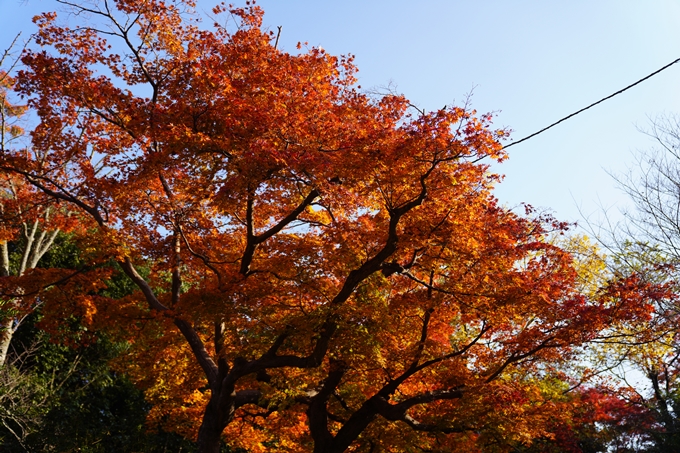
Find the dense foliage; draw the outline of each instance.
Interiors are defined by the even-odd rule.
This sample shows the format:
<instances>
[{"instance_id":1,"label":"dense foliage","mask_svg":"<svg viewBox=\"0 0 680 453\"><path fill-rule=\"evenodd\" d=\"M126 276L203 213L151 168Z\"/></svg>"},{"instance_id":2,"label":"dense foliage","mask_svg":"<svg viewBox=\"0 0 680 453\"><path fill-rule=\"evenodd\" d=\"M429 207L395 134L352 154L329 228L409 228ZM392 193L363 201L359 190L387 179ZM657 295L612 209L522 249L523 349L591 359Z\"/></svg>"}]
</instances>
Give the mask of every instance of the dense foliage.
<instances>
[{"instance_id":1,"label":"dense foliage","mask_svg":"<svg viewBox=\"0 0 680 453\"><path fill-rule=\"evenodd\" d=\"M334 57L317 47L291 54L278 49L271 33L262 29L261 9L217 6L213 13L227 24L201 29L191 1L108 0L69 5L79 20L68 25L53 13L38 15L35 45L22 54L23 69L4 86L24 96L37 121L29 144L3 144L0 167L4 175L2 249L23 250L29 264L3 273L0 289L9 340L18 341L22 321L38 318L45 339L31 359L1 369L22 376L45 402L36 436L15 439L51 451L176 451L195 438L200 452L217 452L227 447L249 451L606 451L633 418L655 423L609 388L584 384L594 373L581 366L585 347L610 341L618 328L643 341L653 337L657 308L674 300L671 281L650 281L637 272L610 274L555 240L568 226L527 206L522 214L499 205L492 192L497 179L486 162L506 159L500 142L508 131L492 129L491 115L479 115L467 105L427 112L414 109L403 95L365 95L356 84L351 57ZM50 239L65 230L77 253L74 261L51 259L59 250Z\"/></svg>"}]
</instances>

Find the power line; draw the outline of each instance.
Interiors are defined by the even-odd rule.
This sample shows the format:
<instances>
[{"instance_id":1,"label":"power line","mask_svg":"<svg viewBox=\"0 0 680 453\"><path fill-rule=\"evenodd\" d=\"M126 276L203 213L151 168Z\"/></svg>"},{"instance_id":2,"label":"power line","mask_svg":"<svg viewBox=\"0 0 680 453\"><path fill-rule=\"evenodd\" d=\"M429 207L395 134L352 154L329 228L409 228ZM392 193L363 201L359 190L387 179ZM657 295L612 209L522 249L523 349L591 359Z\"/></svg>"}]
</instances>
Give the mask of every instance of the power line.
<instances>
[{"instance_id":1,"label":"power line","mask_svg":"<svg viewBox=\"0 0 680 453\"><path fill-rule=\"evenodd\" d=\"M676 63L680 62L680 57L670 63L655 71L643 78L610 95L599 100L555 122L544 128L521 139L505 145L502 149L506 149L536 136L561 123L615 96L620 94L637 85L663 71Z\"/></svg>"}]
</instances>

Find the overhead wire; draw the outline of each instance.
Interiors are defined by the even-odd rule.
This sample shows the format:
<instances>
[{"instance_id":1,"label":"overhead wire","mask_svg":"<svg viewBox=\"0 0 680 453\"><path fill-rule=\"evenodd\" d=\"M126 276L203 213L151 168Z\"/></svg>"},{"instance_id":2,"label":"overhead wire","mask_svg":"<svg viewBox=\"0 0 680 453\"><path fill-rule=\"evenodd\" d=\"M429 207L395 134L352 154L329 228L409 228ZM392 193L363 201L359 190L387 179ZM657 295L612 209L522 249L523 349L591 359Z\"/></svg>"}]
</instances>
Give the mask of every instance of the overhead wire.
<instances>
[{"instance_id":1,"label":"overhead wire","mask_svg":"<svg viewBox=\"0 0 680 453\"><path fill-rule=\"evenodd\" d=\"M571 118L597 105L622 93L656 75L677 63L680 62L680 57L670 63L629 85L624 88L589 105L575 112L570 114L536 132L533 133L519 140L510 143L502 147L502 149L506 149L512 146L516 145L532 138Z\"/></svg>"}]
</instances>

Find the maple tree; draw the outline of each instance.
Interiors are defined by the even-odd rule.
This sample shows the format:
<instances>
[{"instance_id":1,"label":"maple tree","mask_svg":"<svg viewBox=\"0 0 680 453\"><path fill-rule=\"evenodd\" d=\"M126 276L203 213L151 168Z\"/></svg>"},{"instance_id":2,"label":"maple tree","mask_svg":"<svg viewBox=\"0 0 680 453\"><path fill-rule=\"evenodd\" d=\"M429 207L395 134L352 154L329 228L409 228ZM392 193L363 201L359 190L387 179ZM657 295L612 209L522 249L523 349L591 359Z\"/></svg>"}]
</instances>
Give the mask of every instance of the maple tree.
<instances>
[{"instance_id":1,"label":"maple tree","mask_svg":"<svg viewBox=\"0 0 680 453\"><path fill-rule=\"evenodd\" d=\"M652 301L666 295L633 276L584 292L572 255L549 241L550 234L566 230L566 225L528 210L524 216L498 205L491 192L497 177L482 160L505 158L500 141L508 132L491 129L491 115L477 116L467 105L428 112L415 110L402 95L369 96L358 91L351 57L334 57L315 47L293 55L279 50L263 26L259 7L216 7L214 13L235 20L236 28L218 24L209 32L201 28L191 2L105 1L83 4L60 1L91 20L69 27L50 12L37 17L36 48L25 53L17 87L41 122L32 131L32 153L4 149L0 168L44 196L74 211L87 237L80 240L83 254L93 267L113 259L139 290L118 300L106 297L93 277L68 280L43 293L45 316L57 324L67 313L82 313L85 324L129 342L131 351L117 362L143 387L154 406L150 417L178 431L197 434L200 452L217 452L224 433L232 444L254 451L281 450L337 452L414 445L424 449L476 448L493 442L502 450L549 434L546 421L560 412L543 383L586 343L616 322L648 319Z\"/></svg>"}]
</instances>

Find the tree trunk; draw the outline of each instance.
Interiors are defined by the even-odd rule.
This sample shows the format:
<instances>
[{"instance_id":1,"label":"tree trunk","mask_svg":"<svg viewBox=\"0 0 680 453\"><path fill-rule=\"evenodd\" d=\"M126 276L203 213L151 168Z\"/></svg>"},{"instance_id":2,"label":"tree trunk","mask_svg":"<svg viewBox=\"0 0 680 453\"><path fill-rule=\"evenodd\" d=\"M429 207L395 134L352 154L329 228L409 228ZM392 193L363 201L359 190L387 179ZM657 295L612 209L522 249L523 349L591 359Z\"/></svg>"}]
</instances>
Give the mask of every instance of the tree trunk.
<instances>
[{"instance_id":1,"label":"tree trunk","mask_svg":"<svg viewBox=\"0 0 680 453\"><path fill-rule=\"evenodd\" d=\"M205 416L199 431L198 438L198 453L219 453L220 449L221 435L221 430L216 429L212 424L206 424L207 421Z\"/></svg>"},{"instance_id":2,"label":"tree trunk","mask_svg":"<svg viewBox=\"0 0 680 453\"><path fill-rule=\"evenodd\" d=\"M0 367L4 366L13 334L13 318L10 316L8 319L4 320L0 326Z\"/></svg>"},{"instance_id":3,"label":"tree trunk","mask_svg":"<svg viewBox=\"0 0 680 453\"><path fill-rule=\"evenodd\" d=\"M218 399L214 394L206 408L201 426L198 435L198 453L219 453L220 449L222 433L226 425L223 420L223 414L218 407Z\"/></svg>"},{"instance_id":4,"label":"tree trunk","mask_svg":"<svg viewBox=\"0 0 680 453\"><path fill-rule=\"evenodd\" d=\"M9 348L13 333L12 329L13 325L13 320L11 316L6 320L4 320L0 326L0 367L4 366ZM7 241L2 241L0 244L0 277L8 277L10 274L9 250Z\"/></svg>"}]
</instances>

